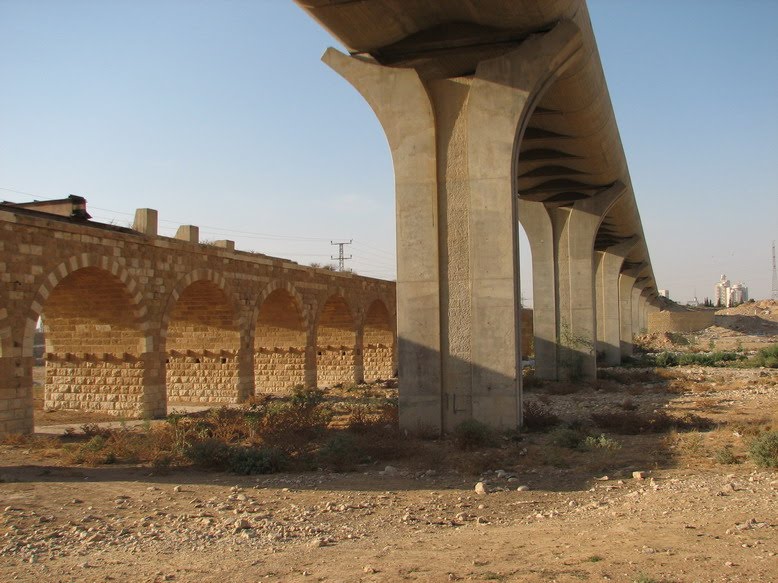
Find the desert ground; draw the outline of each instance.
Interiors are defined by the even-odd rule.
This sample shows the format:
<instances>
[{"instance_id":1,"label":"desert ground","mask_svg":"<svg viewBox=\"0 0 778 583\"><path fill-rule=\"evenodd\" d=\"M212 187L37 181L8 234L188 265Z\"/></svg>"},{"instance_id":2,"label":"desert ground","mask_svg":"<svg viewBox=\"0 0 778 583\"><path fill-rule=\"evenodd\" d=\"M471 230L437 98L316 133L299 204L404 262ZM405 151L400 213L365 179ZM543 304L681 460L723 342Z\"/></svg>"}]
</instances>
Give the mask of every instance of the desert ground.
<instances>
[{"instance_id":1,"label":"desert ground","mask_svg":"<svg viewBox=\"0 0 778 583\"><path fill-rule=\"evenodd\" d=\"M442 439L406 436L376 416L373 424L356 404L392 397L392 384L328 392L325 401L341 411L316 440L331 439L363 452L358 456L329 447L330 457L311 457L306 468L292 467L276 473L243 475L186 464L100 458L106 439L95 426L86 426L88 435L9 437L0 448L0 581L72 582L115 581L622 581L631 582L778 581L778 470L757 465L749 450L753 441L778 427L778 369L730 363L726 366L632 367L603 369L596 384L526 381L526 400L534 417L536 430L489 436L458 435ZM777 339L758 331L721 327L684 340L676 336L644 339L647 346L670 343L687 352L721 341L764 346ZM67 415L38 413L39 424L68 421ZM155 425L114 430L121 433L151 432ZM81 413L72 423L91 421Z\"/></svg>"}]
</instances>

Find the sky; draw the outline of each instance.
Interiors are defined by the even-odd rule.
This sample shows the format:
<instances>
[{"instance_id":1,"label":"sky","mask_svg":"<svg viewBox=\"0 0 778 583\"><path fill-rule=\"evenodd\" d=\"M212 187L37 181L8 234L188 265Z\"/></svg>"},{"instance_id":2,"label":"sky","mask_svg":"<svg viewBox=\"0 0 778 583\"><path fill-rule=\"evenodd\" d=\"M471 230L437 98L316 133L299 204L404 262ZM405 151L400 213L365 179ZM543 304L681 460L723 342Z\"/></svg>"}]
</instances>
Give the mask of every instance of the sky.
<instances>
[{"instance_id":1,"label":"sky","mask_svg":"<svg viewBox=\"0 0 778 583\"><path fill-rule=\"evenodd\" d=\"M149 207L160 211L160 234L172 236L180 224L199 225L202 240L233 239L239 249L284 257L303 263L330 263L337 249L330 241L349 241L347 266L364 275L393 279L396 273L393 169L386 139L372 111L353 88L319 61L323 51L338 44L290 0L67 0L0 0L0 199L18 202L77 194L86 197L93 219L129 227L136 208ZM679 302L710 296L721 274L747 285L753 298L771 296L771 242L778 238L778 3L773 0L590 0L589 8L657 280ZM532 304L529 247L522 241L522 296Z\"/></svg>"}]
</instances>

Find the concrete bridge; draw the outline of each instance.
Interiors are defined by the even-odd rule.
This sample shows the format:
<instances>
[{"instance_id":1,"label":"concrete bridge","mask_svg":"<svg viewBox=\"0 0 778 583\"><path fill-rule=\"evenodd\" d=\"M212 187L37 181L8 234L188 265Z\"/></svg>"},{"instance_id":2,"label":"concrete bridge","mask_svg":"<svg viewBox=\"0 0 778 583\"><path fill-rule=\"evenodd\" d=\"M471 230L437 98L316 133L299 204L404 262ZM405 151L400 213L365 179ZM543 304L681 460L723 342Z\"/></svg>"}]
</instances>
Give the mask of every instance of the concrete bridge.
<instances>
[{"instance_id":1,"label":"concrete bridge","mask_svg":"<svg viewBox=\"0 0 778 583\"><path fill-rule=\"evenodd\" d=\"M260 393L286 393L296 386L328 386L392 377L395 370L395 283L299 265L287 260L235 250L231 240L200 244L197 226L180 226L174 239L157 235L157 211L138 209L132 229L90 222L82 197L20 205L0 203L0 434L33 430L33 341L39 317L44 317L46 349L45 408L103 411L126 417L156 417L175 405L236 403Z\"/></svg>"},{"instance_id":2,"label":"concrete bridge","mask_svg":"<svg viewBox=\"0 0 778 583\"><path fill-rule=\"evenodd\" d=\"M554 379L595 378L598 352L604 362L614 364L630 351L633 333L644 326L646 310L655 309L656 285L627 166L585 2L581 0L443 0L399 2L395 0L295 0L350 50L348 55L330 48L322 59L359 91L374 111L385 132L393 156L397 207L397 295L401 424L410 430L420 426L447 431L466 419L477 419L496 427L517 427L522 414L519 318L519 265L517 233L521 221L532 247L535 346L538 377Z\"/></svg>"}]
</instances>

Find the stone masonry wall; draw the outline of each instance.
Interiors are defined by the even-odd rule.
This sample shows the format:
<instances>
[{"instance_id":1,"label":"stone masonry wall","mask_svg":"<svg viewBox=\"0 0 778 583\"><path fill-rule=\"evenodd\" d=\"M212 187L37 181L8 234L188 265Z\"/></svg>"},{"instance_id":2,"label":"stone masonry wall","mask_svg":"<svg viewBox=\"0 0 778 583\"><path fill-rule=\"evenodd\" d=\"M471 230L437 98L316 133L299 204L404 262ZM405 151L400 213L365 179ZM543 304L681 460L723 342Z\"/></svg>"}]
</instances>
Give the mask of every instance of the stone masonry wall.
<instances>
[{"instance_id":1,"label":"stone masonry wall","mask_svg":"<svg viewBox=\"0 0 778 583\"><path fill-rule=\"evenodd\" d=\"M371 382L380 379L384 380L395 377L393 361L393 349L390 345L376 344L366 344L364 351L364 381Z\"/></svg>"},{"instance_id":2,"label":"stone masonry wall","mask_svg":"<svg viewBox=\"0 0 778 583\"><path fill-rule=\"evenodd\" d=\"M0 203L0 433L33 430L32 378L33 342L38 317L44 317L49 386L46 407L108 410L127 416L164 416L168 400L235 401L253 394L255 381L264 375L282 378L289 371L289 379L276 386L315 382L317 359L323 368L322 383L349 382L361 373L361 331L356 323L377 298L395 314L395 283L308 267L283 259L234 250L230 242L198 244L196 228L181 228L177 239L156 235L156 218L147 211L140 212L136 230L47 214ZM295 298L296 317L305 322L293 341L264 341L259 318L261 303L282 288ZM332 324L324 313L332 297L347 316L348 325ZM269 355L271 349L280 368L275 376L256 355ZM189 312L205 319L187 319L184 301L192 291L205 292L198 301L188 301ZM191 351L200 356L201 363L187 361ZM327 354L317 358L318 350Z\"/></svg>"},{"instance_id":3,"label":"stone masonry wall","mask_svg":"<svg viewBox=\"0 0 778 583\"><path fill-rule=\"evenodd\" d=\"M714 316L715 314L713 310L692 310L688 311L662 311L648 314L648 333L679 332L694 332L702 330L714 324Z\"/></svg>"},{"instance_id":4,"label":"stone masonry wall","mask_svg":"<svg viewBox=\"0 0 778 583\"><path fill-rule=\"evenodd\" d=\"M169 357L166 367L166 378L169 406L188 404L225 404L238 402L239 363L237 356L220 356L202 352L196 353L191 351L186 356L175 352Z\"/></svg>"},{"instance_id":5,"label":"stone masonry wall","mask_svg":"<svg viewBox=\"0 0 778 583\"><path fill-rule=\"evenodd\" d=\"M255 393L260 394L290 394L292 389L296 386L305 384L305 356L304 347L295 349L276 349L272 350L264 349L254 353L255 373Z\"/></svg>"},{"instance_id":6,"label":"stone masonry wall","mask_svg":"<svg viewBox=\"0 0 778 583\"><path fill-rule=\"evenodd\" d=\"M355 350L348 348L320 348L317 352L317 368L318 372L317 383L319 387L332 387L339 384L348 385L354 384L357 380L355 373Z\"/></svg>"},{"instance_id":7,"label":"stone masonry wall","mask_svg":"<svg viewBox=\"0 0 778 583\"><path fill-rule=\"evenodd\" d=\"M137 359L127 362L114 359L105 360L77 358L63 361L52 355L52 360L46 361L46 379L44 395L44 409L49 410L65 409L99 411L120 416L135 416L140 407L143 396L143 382L144 376L143 363Z\"/></svg>"}]
</instances>

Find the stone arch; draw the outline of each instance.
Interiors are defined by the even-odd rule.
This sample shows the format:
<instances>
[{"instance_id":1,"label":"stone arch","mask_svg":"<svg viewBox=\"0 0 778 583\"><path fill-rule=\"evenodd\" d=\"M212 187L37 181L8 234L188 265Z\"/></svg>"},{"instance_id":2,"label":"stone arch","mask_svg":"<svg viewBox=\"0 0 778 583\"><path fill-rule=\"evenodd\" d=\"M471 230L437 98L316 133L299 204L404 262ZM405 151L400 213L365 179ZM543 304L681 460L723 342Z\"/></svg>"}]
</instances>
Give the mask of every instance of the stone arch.
<instances>
[{"instance_id":1,"label":"stone arch","mask_svg":"<svg viewBox=\"0 0 778 583\"><path fill-rule=\"evenodd\" d=\"M290 283L273 281L262 291L254 313L253 339L254 343L254 380L256 393L287 393L297 385L305 385L306 347L308 343L308 320L302 298Z\"/></svg>"},{"instance_id":2,"label":"stone arch","mask_svg":"<svg viewBox=\"0 0 778 583\"><path fill-rule=\"evenodd\" d=\"M43 279L25 317L22 351L25 366L33 366L33 341L39 316L44 318L46 372L43 402L45 409L96 410L117 415L134 416L142 414L146 397L146 363L142 355L150 349L148 311L137 283L121 265L111 258L87 254L81 254L61 263Z\"/></svg>"},{"instance_id":3,"label":"stone arch","mask_svg":"<svg viewBox=\"0 0 778 583\"><path fill-rule=\"evenodd\" d=\"M209 269L198 269L184 276L176 285L170 295L162 318L161 333L162 348L165 353L165 368L166 390L168 407L178 405L198 405L236 403L243 397L241 378L241 360L245 355L241 348L245 346L243 323L233 296L223 277Z\"/></svg>"},{"instance_id":4,"label":"stone arch","mask_svg":"<svg viewBox=\"0 0 778 583\"><path fill-rule=\"evenodd\" d=\"M25 316L24 329L24 339L22 351L23 356L28 357L32 356L32 343L35 329L39 318L43 313L43 307L58 284L75 272L85 268L95 268L107 272L123 284L130 299L132 314L138 323L138 327L144 334L137 351L143 353L153 349L153 337L148 333L150 326L148 319L148 309L137 282L122 265L110 257L84 253L70 258L62 262L47 274L41 278L41 282Z\"/></svg>"},{"instance_id":5,"label":"stone arch","mask_svg":"<svg viewBox=\"0 0 778 583\"><path fill-rule=\"evenodd\" d=\"M369 305L365 312L363 324L363 362L364 378L366 382L370 382L393 377L395 373L394 360L395 335L391 314L385 303L382 299L376 298Z\"/></svg>"},{"instance_id":6,"label":"stone arch","mask_svg":"<svg viewBox=\"0 0 778 583\"><path fill-rule=\"evenodd\" d=\"M315 338L317 381L317 386L332 386L340 384L349 384L357 381L357 338L355 320L350 307L342 293L333 293L321 304L317 314L315 329Z\"/></svg>"}]
</instances>

